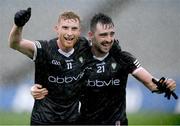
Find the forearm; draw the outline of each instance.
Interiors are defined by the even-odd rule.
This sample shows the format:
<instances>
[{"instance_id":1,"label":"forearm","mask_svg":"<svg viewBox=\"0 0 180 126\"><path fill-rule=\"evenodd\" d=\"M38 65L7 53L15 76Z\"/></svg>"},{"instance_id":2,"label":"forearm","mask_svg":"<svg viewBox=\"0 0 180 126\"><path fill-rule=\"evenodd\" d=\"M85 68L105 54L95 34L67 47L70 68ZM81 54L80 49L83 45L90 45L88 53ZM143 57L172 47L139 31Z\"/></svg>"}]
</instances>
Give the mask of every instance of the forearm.
<instances>
[{"instance_id":1,"label":"forearm","mask_svg":"<svg viewBox=\"0 0 180 126\"><path fill-rule=\"evenodd\" d=\"M151 91L157 90L157 86L152 82L152 78L154 78L148 71L141 67L142 68L138 68L138 70L133 72L132 75L141 82Z\"/></svg>"},{"instance_id":2,"label":"forearm","mask_svg":"<svg viewBox=\"0 0 180 126\"><path fill-rule=\"evenodd\" d=\"M135 78L142 82L147 88L153 92L161 93L165 93L165 98L166 96L168 100L169 99L170 99L171 94L175 99L178 99L178 97L173 91L175 90L176 86L176 82L172 79L166 79L163 77L160 79L155 79L148 71L141 67L137 69L131 74L135 77Z\"/></svg>"},{"instance_id":3,"label":"forearm","mask_svg":"<svg viewBox=\"0 0 180 126\"><path fill-rule=\"evenodd\" d=\"M14 49L18 50L18 48L20 45L20 43L22 39L22 31L23 27L17 27L15 24L11 30L11 31L9 35L9 46Z\"/></svg>"}]
</instances>

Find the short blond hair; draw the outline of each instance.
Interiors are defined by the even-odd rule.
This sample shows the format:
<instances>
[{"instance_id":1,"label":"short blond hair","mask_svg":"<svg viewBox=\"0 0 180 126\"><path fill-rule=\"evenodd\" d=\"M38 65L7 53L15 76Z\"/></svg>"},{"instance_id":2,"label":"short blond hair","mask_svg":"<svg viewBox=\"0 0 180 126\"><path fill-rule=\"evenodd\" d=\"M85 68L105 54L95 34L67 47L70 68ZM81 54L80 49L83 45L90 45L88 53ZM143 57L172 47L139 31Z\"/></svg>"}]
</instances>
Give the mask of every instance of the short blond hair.
<instances>
[{"instance_id":1,"label":"short blond hair","mask_svg":"<svg viewBox=\"0 0 180 126\"><path fill-rule=\"evenodd\" d=\"M59 16L58 21L59 23L61 19L67 20L68 19L73 19L77 21L77 19L80 23L81 22L80 17L78 15L71 11L67 11L65 12L60 15Z\"/></svg>"}]
</instances>

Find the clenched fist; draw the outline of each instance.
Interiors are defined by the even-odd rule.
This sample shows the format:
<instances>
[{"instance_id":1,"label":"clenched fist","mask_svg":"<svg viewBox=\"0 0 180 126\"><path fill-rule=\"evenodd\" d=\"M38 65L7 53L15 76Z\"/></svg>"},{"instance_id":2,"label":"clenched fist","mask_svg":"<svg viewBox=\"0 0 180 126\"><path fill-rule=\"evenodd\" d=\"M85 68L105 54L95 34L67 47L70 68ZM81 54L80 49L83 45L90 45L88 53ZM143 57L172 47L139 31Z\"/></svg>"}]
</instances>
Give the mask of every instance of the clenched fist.
<instances>
[{"instance_id":1,"label":"clenched fist","mask_svg":"<svg viewBox=\"0 0 180 126\"><path fill-rule=\"evenodd\" d=\"M14 18L14 22L18 27L22 27L27 23L31 16L31 8L29 8L31 7L27 8L27 10L21 10L17 12L16 13Z\"/></svg>"}]
</instances>

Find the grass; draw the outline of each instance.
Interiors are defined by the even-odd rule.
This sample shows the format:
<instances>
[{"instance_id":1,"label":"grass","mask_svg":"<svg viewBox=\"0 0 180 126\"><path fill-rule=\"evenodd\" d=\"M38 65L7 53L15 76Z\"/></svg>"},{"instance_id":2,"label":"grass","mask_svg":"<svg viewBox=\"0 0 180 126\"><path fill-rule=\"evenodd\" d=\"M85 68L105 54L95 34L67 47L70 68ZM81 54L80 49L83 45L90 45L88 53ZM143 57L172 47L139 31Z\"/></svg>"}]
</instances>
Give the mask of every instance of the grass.
<instances>
[{"instance_id":1,"label":"grass","mask_svg":"<svg viewBox=\"0 0 180 126\"><path fill-rule=\"evenodd\" d=\"M21 113L6 112L0 112L0 125L29 125L30 123L29 124L30 120L30 113L25 113L27 112Z\"/></svg>"},{"instance_id":2,"label":"grass","mask_svg":"<svg viewBox=\"0 0 180 126\"><path fill-rule=\"evenodd\" d=\"M129 122L129 125L180 125L180 114L166 113L150 112L140 112L142 113L128 114L127 114Z\"/></svg>"},{"instance_id":3,"label":"grass","mask_svg":"<svg viewBox=\"0 0 180 126\"><path fill-rule=\"evenodd\" d=\"M133 113L135 114L129 113L127 114L129 122L129 125L162 125L180 125L180 114L165 113L149 112L141 112L137 113ZM0 125L29 125L30 119L30 113L20 113L4 112L0 112Z\"/></svg>"}]
</instances>

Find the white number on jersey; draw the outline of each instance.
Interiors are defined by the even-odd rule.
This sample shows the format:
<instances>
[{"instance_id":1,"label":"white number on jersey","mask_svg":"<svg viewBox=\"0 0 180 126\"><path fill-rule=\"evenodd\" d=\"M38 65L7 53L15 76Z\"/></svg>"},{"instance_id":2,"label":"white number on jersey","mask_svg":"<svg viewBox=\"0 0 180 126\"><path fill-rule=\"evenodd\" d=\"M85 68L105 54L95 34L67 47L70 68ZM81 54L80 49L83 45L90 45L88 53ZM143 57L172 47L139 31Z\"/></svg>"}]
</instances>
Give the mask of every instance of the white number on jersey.
<instances>
[{"instance_id":1,"label":"white number on jersey","mask_svg":"<svg viewBox=\"0 0 180 126\"><path fill-rule=\"evenodd\" d=\"M67 64L67 69L72 69L72 64L73 63L69 62Z\"/></svg>"},{"instance_id":2,"label":"white number on jersey","mask_svg":"<svg viewBox=\"0 0 180 126\"><path fill-rule=\"evenodd\" d=\"M102 73L106 70L105 69L104 65L100 66L97 66L97 73Z\"/></svg>"}]
</instances>

